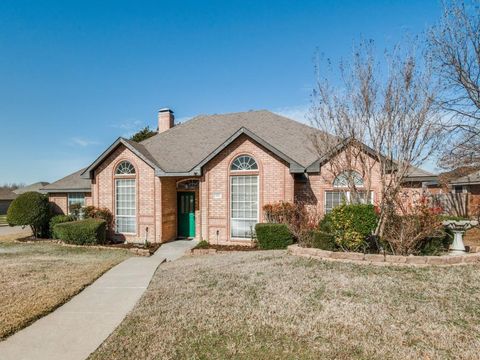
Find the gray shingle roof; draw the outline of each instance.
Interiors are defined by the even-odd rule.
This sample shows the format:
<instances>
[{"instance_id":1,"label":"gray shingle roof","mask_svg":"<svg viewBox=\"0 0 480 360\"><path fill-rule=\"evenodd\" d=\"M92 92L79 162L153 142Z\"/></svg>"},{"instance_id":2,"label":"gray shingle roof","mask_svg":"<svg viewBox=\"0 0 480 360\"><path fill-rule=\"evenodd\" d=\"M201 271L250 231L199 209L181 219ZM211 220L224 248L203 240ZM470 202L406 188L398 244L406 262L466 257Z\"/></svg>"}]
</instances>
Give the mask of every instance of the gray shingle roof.
<instances>
[{"instance_id":1,"label":"gray shingle roof","mask_svg":"<svg viewBox=\"0 0 480 360\"><path fill-rule=\"evenodd\" d=\"M470 174L451 181L450 183L456 185L478 184L480 183L480 171L477 171Z\"/></svg>"},{"instance_id":2,"label":"gray shingle roof","mask_svg":"<svg viewBox=\"0 0 480 360\"><path fill-rule=\"evenodd\" d=\"M223 144L233 135L243 128L248 130L300 165L306 167L316 160L318 156L311 140L312 132L320 132L318 130L282 116L264 110L218 115L204 115L198 116L167 131L156 135L140 143L152 156L163 171L175 173L190 171L209 155Z\"/></svg>"},{"instance_id":3,"label":"gray shingle roof","mask_svg":"<svg viewBox=\"0 0 480 360\"><path fill-rule=\"evenodd\" d=\"M159 176L187 174L199 174L199 169L223 148L240 135L245 134L261 144L289 163L291 172L303 172L307 167L311 171L319 171L318 163L321 158L315 148L312 137L321 138L325 136L331 136L311 127L265 110L215 115L201 115L154 136L139 143L127 139L119 138L88 167L43 188L47 191L85 189L90 188L90 181L88 177L92 175L93 171L109 153L122 144L131 150L155 169L155 173ZM412 167L411 176L418 178L435 176L417 167Z\"/></svg>"},{"instance_id":4,"label":"gray shingle roof","mask_svg":"<svg viewBox=\"0 0 480 360\"><path fill-rule=\"evenodd\" d=\"M0 188L0 200L13 200L18 196L12 190L3 188Z\"/></svg>"},{"instance_id":5,"label":"gray shingle roof","mask_svg":"<svg viewBox=\"0 0 480 360\"><path fill-rule=\"evenodd\" d=\"M82 169L75 172L57 181L47 185L42 188L45 192L63 192L67 191L69 192L80 191L90 191L91 187L91 179L85 179L80 177L81 173L86 169Z\"/></svg>"},{"instance_id":6,"label":"gray shingle roof","mask_svg":"<svg viewBox=\"0 0 480 360\"><path fill-rule=\"evenodd\" d=\"M437 178L437 175L422 169L414 166L410 166L410 168L407 173L407 177L410 178Z\"/></svg>"},{"instance_id":7,"label":"gray shingle roof","mask_svg":"<svg viewBox=\"0 0 480 360\"><path fill-rule=\"evenodd\" d=\"M37 192L43 192L41 189L45 186L49 184L48 182L37 182L26 186L22 187L15 190L14 189L14 193L19 194L23 194L23 193L32 191Z\"/></svg>"}]
</instances>

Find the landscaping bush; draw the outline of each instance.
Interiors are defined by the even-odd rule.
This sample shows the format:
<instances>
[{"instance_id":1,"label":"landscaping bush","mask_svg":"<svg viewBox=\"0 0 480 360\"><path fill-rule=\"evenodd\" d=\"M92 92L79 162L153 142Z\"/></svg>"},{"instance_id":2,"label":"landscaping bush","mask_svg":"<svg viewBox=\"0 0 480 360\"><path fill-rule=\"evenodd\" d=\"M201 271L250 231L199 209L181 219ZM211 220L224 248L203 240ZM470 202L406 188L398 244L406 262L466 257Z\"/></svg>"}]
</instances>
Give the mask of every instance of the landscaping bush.
<instances>
[{"instance_id":1,"label":"landscaping bush","mask_svg":"<svg viewBox=\"0 0 480 360\"><path fill-rule=\"evenodd\" d=\"M442 224L442 218L439 212L442 209L432 208L429 204L427 198L422 198L416 203L403 210L404 215L395 213L388 216L389 221L385 223L384 238L392 253L400 255L411 255L436 253L441 251L442 244L451 243L449 239L446 235L444 227Z\"/></svg>"},{"instance_id":2,"label":"landscaping bush","mask_svg":"<svg viewBox=\"0 0 480 360\"><path fill-rule=\"evenodd\" d=\"M195 249L205 249L209 248L210 245L208 241L204 240L200 241L195 247Z\"/></svg>"},{"instance_id":3,"label":"landscaping bush","mask_svg":"<svg viewBox=\"0 0 480 360\"><path fill-rule=\"evenodd\" d=\"M50 235L53 239L57 239L59 238L54 229L55 225L62 223L69 222L76 220L74 216L70 215L56 215L51 218L49 222Z\"/></svg>"},{"instance_id":4,"label":"landscaping bush","mask_svg":"<svg viewBox=\"0 0 480 360\"><path fill-rule=\"evenodd\" d=\"M311 237L311 242L309 247L321 249L323 250L334 251L338 248L335 241L335 237L330 233L319 230L315 231L313 231Z\"/></svg>"},{"instance_id":5,"label":"landscaping bush","mask_svg":"<svg viewBox=\"0 0 480 360\"><path fill-rule=\"evenodd\" d=\"M311 236L312 231L317 227L318 221L317 213L314 208L308 210L306 204L300 201L296 201L295 203L285 202L280 202L272 204L267 204L263 207L265 219L268 223L286 224L294 239L300 242L303 241L308 242Z\"/></svg>"},{"instance_id":6,"label":"landscaping bush","mask_svg":"<svg viewBox=\"0 0 480 360\"><path fill-rule=\"evenodd\" d=\"M285 249L289 245L293 244L293 237L287 225L286 224L266 223L260 223L255 225L255 229L259 248L264 250L271 249Z\"/></svg>"},{"instance_id":7,"label":"landscaping bush","mask_svg":"<svg viewBox=\"0 0 480 360\"><path fill-rule=\"evenodd\" d=\"M105 220L99 219L85 219L81 220L61 223L54 226L54 232L63 242L70 244L82 245L103 244L105 243L106 235L106 224Z\"/></svg>"},{"instance_id":8,"label":"landscaping bush","mask_svg":"<svg viewBox=\"0 0 480 360\"><path fill-rule=\"evenodd\" d=\"M98 208L94 206L87 206L83 208L83 215L85 219L91 218L94 219L101 219L105 220L107 229L109 232L113 231L114 221L114 217L112 212L107 208Z\"/></svg>"},{"instance_id":9,"label":"landscaping bush","mask_svg":"<svg viewBox=\"0 0 480 360\"><path fill-rule=\"evenodd\" d=\"M12 226L29 226L32 230L34 237L39 238L45 238L49 236L49 222L51 215L50 207L47 196L36 192L25 192L17 197L10 205L7 212L7 222Z\"/></svg>"},{"instance_id":10,"label":"landscaping bush","mask_svg":"<svg viewBox=\"0 0 480 360\"><path fill-rule=\"evenodd\" d=\"M378 220L378 216L373 205L359 204L344 204L333 209L331 213L328 215L327 222L324 226L330 227L331 234L334 236L336 245L345 251L357 251L361 250L365 251L370 247L367 239L374 231L377 225Z\"/></svg>"}]
</instances>

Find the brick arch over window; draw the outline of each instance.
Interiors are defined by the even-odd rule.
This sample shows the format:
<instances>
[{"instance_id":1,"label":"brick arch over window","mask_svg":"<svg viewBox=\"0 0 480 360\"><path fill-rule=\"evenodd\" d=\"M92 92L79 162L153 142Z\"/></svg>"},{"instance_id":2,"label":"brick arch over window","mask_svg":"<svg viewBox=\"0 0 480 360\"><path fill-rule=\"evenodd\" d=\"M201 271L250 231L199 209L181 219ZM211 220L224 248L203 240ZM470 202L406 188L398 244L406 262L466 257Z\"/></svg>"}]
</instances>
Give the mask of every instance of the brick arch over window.
<instances>
[{"instance_id":1,"label":"brick arch over window","mask_svg":"<svg viewBox=\"0 0 480 360\"><path fill-rule=\"evenodd\" d=\"M259 169L258 164L255 159L251 156L247 154L243 154L234 158L234 159L230 165L230 170L233 171L258 171Z\"/></svg>"},{"instance_id":2,"label":"brick arch over window","mask_svg":"<svg viewBox=\"0 0 480 360\"><path fill-rule=\"evenodd\" d=\"M363 187L364 185L364 181L361 175L357 172L353 170L346 170L341 173L337 176L336 177L333 182L333 187L338 188L345 188L350 186L348 185L353 185L356 187Z\"/></svg>"}]
</instances>

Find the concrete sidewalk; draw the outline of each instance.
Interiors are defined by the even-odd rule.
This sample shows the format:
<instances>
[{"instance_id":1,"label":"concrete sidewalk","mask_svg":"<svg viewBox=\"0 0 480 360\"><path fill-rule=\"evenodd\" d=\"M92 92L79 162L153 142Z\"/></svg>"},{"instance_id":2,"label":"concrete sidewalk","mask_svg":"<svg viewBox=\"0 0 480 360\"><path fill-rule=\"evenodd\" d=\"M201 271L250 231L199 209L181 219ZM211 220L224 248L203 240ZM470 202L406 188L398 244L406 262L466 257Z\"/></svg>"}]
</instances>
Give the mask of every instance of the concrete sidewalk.
<instances>
[{"instance_id":1,"label":"concrete sidewalk","mask_svg":"<svg viewBox=\"0 0 480 360\"><path fill-rule=\"evenodd\" d=\"M172 261L180 257L189 249L196 245L196 241L180 240L162 245L152 257L138 257L130 258L114 267L107 272L80 293L58 309L0 343L0 359L5 360L62 360L85 359L110 335L134 306L148 286L153 275L159 265L165 261Z\"/></svg>"}]
</instances>

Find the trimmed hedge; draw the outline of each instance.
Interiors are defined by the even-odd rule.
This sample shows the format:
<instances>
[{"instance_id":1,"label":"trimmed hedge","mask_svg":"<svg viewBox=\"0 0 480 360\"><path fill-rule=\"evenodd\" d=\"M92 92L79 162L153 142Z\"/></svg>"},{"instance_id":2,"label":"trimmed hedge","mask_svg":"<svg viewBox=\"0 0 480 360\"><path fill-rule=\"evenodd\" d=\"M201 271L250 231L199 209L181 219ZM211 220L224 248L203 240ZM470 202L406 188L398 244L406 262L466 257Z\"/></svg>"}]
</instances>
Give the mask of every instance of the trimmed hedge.
<instances>
[{"instance_id":1,"label":"trimmed hedge","mask_svg":"<svg viewBox=\"0 0 480 360\"><path fill-rule=\"evenodd\" d=\"M286 224L268 223L258 223L255 227L258 244L260 249L285 249L289 245L293 244L293 237Z\"/></svg>"},{"instance_id":2,"label":"trimmed hedge","mask_svg":"<svg viewBox=\"0 0 480 360\"><path fill-rule=\"evenodd\" d=\"M32 230L33 234L36 238L44 238L48 237L49 227L49 222L51 215L50 207L47 196L36 192L25 192L17 197L10 205L7 211L7 221L12 227L13 225L20 226L30 226Z\"/></svg>"},{"instance_id":3,"label":"trimmed hedge","mask_svg":"<svg viewBox=\"0 0 480 360\"><path fill-rule=\"evenodd\" d=\"M62 223L68 222L75 221L75 217L70 215L56 215L51 218L49 224L50 234L53 239L57 239L59 238L54 229L55 225Z\"/></svg>"},{"instance_id":4,"label":"trimmed hedge","mask_svg":"<svg viewBox=\"0 0 480 360\"><path fill-rule=\"evenodd\" d=\"M106 237L106 221L98 219L87 219L83 220L60 223L54 226L54 232L61 240L68 244L85 245L104 244Z\"/></svg>"}]
</instances>

